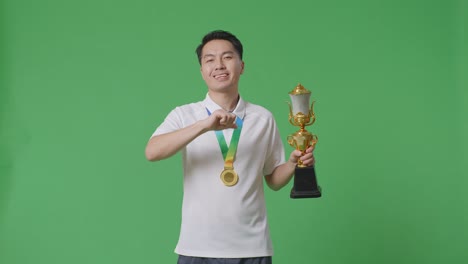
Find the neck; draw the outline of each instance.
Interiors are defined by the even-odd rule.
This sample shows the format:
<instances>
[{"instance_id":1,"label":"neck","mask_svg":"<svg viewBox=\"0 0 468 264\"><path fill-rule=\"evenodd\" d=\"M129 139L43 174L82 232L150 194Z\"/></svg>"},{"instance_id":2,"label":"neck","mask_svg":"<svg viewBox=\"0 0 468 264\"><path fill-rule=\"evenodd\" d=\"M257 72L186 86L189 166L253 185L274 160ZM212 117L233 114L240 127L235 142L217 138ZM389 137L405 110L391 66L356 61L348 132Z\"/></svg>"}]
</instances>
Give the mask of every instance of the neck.
<instances>
[{"instance_id":1,"label":"neck","mask_svg":"<svg viewBox=\"0 0 468 264\"><path fill-rule=\"evenodd\" d=\"M235 93L218 93L210 91L208 93L211 99L222 108L227 111L232 112L235 108L237 105L239 98L239 94L236 90Z\"/></svg>"}]
</instances>

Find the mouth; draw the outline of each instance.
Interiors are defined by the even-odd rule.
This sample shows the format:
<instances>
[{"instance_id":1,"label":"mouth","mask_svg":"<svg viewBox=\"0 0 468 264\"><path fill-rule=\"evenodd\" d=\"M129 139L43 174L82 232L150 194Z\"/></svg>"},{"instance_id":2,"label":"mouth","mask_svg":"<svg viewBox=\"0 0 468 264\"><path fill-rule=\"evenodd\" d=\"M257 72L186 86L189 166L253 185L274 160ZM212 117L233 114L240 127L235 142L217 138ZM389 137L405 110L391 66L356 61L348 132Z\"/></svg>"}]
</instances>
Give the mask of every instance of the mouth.
<instances>
[{"instance_id":1,"label":"mouth","mask_svg":"<svg viewBox=\"0 0 468 264\"><path fill-rule=\"evenodd\" d=\"M227 73L218 73L220 74L216 74L212 76L217 80L224 80L228 78L229 76L229 74Z\"/></svg>"}]
</instances>

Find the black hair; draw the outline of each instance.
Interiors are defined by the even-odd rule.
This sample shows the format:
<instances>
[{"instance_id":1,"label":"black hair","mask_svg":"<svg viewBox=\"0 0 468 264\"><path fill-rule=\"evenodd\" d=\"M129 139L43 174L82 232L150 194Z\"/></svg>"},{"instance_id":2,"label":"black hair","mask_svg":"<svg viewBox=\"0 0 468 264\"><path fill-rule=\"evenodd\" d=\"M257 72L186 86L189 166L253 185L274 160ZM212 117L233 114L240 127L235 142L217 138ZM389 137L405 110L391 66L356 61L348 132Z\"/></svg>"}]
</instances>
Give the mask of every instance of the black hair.
<instances>
[{"instance_id":1,"label":"black hair","mask_svg":"<svg viewBox=\"0 0 468 264\"><path fill-rule=\"evenodd\" d=\"M198 60L201 66L201 61L202 51L203 47L210 41L215 40L225 40L230 42L233 46L242 60L243 52L243 48L242 44L236 36L231 33L227 31L219 30L215 30L208 33L202 38L202 42L201 43L196 49L196 53L198 57Z\"/></svg>"}]
</instances>

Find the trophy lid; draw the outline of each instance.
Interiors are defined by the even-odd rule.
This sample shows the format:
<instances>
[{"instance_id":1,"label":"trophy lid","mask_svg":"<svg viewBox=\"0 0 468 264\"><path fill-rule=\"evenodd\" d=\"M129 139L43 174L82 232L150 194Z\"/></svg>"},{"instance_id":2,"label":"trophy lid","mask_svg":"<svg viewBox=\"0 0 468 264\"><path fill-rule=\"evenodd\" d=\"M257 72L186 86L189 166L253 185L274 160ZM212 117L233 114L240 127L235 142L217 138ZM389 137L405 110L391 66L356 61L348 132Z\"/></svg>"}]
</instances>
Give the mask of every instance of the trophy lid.
<instances>
[{"instance_id":1,"label":"trophy lid","mask_svg":"<svg viewBox=\"0 0 468 264\"><path fill-rule=\"evenodd\" d=\"M289 94L292 95L308 94L312 93L310 91L305 88L299 83Z\"/></svg>"}]
</instances>

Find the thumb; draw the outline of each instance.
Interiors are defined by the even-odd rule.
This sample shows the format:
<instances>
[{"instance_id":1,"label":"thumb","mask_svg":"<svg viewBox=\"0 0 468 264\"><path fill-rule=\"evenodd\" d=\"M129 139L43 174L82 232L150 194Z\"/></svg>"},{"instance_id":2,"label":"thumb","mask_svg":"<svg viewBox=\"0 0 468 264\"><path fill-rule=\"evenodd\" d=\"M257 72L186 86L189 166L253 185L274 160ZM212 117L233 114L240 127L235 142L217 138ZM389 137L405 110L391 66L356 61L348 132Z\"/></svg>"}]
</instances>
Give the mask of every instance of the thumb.
<instances>
[{"instance_id":1,"label":"thumb","mask_svg":"<svg viewBox=\"0 0 468 264\"><path fill-rule=\"evenodd\" d=\"M291 152L290 159L291 162L296 163L298 162L298 160L302 155L301 151L297 150L295 150Z\"/></svg>"}]
</instances>

